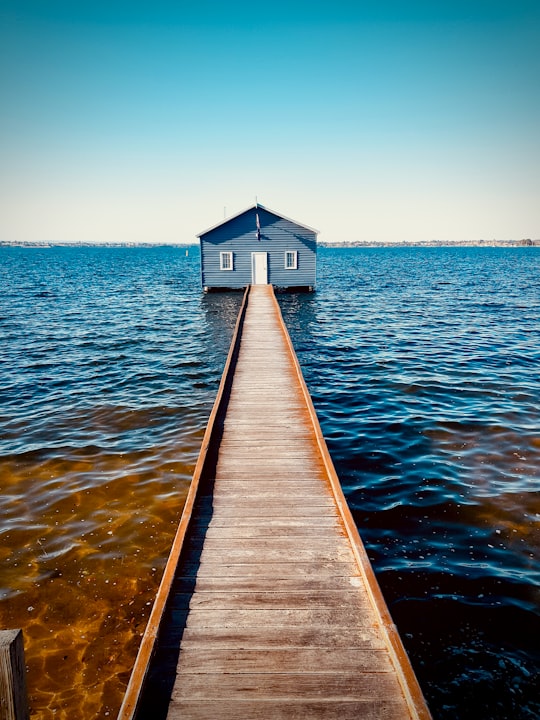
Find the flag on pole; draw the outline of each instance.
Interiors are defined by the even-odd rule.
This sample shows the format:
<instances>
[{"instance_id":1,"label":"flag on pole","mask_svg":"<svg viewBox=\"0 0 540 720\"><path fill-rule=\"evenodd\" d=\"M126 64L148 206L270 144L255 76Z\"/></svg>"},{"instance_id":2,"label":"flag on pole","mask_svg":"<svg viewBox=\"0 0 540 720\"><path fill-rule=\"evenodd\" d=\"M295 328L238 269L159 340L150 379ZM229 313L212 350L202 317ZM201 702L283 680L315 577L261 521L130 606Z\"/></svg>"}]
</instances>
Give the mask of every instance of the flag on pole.
<instances>
[{"instance_id":1,"label":"flag on pole","mask_svg":"<svg viewBox=\"0 0 540 720\"><path fill-rule=\"evenodd\" d=\"M261 237L260 231L260 227L259 216L257 212L256 215L256 226L257 230L256 231L257 241L260 241Z\"/></svg>"}]
</instances>

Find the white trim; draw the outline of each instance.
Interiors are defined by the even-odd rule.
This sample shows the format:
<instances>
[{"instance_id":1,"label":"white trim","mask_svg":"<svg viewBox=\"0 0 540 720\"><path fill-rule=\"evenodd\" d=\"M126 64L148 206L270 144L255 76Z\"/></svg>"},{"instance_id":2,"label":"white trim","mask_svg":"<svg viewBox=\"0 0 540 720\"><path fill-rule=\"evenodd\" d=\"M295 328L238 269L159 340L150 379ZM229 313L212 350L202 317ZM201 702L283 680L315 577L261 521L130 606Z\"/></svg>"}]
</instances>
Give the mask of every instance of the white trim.
<instances>
[{"instance_id":1,"label":"white trim","mask_svg":"<svg viewBox=\"0 0 540 720\"><path fill-rule=\"evenodd\" d=\"M220 271L231 271L234 269L234 265L233 252L231 251L220 251Z\"/></svg>"},{"instance_id":2,"label":"white trim","mask_svg":"<svg viewBox=\"0 0 540 720\"><path fill-rule=\"evenodd\" d=\"M298 250L286 250L284 254L284 270L298 270ZM292 259L292 264L289 264L289 259Z\"/></svg>"}]
</instances>

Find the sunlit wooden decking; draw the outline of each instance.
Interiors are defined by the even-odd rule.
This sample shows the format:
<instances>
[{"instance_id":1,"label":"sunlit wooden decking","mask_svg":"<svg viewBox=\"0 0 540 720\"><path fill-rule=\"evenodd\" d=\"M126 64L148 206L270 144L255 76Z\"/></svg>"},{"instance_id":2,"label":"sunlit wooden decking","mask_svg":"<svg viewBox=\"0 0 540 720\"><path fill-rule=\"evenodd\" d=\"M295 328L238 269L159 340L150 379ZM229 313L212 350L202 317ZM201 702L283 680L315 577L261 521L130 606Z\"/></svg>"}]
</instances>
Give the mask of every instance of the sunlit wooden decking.
<instances>
[{"instance_id":1,"label":"sunlit wooden decking","mask_svg":"<svg viewBox=\"0 0 540 720\"><path fill-rule=\"evenodd\" d=\"M119 718L203 720L279 720L283 718L397 719L430 717L408 659L391 620L342 493L271 286L253 286L246 297L220 389L179 530Z\"/></svg>"}]
</instances>

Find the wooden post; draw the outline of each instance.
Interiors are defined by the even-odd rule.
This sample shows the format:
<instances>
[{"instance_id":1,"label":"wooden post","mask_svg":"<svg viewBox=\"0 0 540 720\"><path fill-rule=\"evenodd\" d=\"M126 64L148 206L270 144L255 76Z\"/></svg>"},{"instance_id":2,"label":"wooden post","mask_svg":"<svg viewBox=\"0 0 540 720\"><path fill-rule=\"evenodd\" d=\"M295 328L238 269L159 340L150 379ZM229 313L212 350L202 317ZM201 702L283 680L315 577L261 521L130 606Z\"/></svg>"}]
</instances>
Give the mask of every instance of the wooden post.
<instances>
[{"instance_id":1,"label":"wooden post","mask_svg":"<svg viewBox=\"0 0 540 720\"><path fill-rule=\"evenodd\" d=\"M23 639L22 629L0 631L0 720L29 720L29 714L27 697Z\"/></svg>"}]
</instances>

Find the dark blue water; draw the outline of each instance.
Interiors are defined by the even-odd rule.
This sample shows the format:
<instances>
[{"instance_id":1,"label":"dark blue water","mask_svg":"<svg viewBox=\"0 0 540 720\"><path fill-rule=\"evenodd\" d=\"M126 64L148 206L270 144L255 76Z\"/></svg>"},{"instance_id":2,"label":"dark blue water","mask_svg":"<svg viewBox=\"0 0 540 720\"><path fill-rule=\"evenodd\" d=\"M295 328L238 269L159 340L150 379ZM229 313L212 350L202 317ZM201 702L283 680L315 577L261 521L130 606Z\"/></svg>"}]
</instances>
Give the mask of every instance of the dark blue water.
<instances>
[{"instance_id":1,"label":"dark blue water","mask_svg":"<svg viewBox=\"0 0 540 720\"><path fill-rule=\"evenodd\" d=\"M540 630L539 611L540 415L540 252L522 249L474 248L321 250L318 297L282 297L283 310L331 453L384 594L404 640L435 718L531 719L540 716L538 672Z\"/></svg>"},{"instance_id":2,"label":"dark blue water","mask_svg":"<svg viewBox=\"0 0 540 720\"><path fill-rule=\"evenodd\" d=\"M414 248L320 249L318 291L311 295L280 295L280 302L340 478L392 614L407 647L434 718L528 719L540 716L538 670L540 423L540 252L534 248ZM25 629L31 701L36 719L115 717L174 531L224 363L241 295L200 295L198 251L175 248L0 248L0 559L0 624Z\"/></svg>"}]
</instances>

